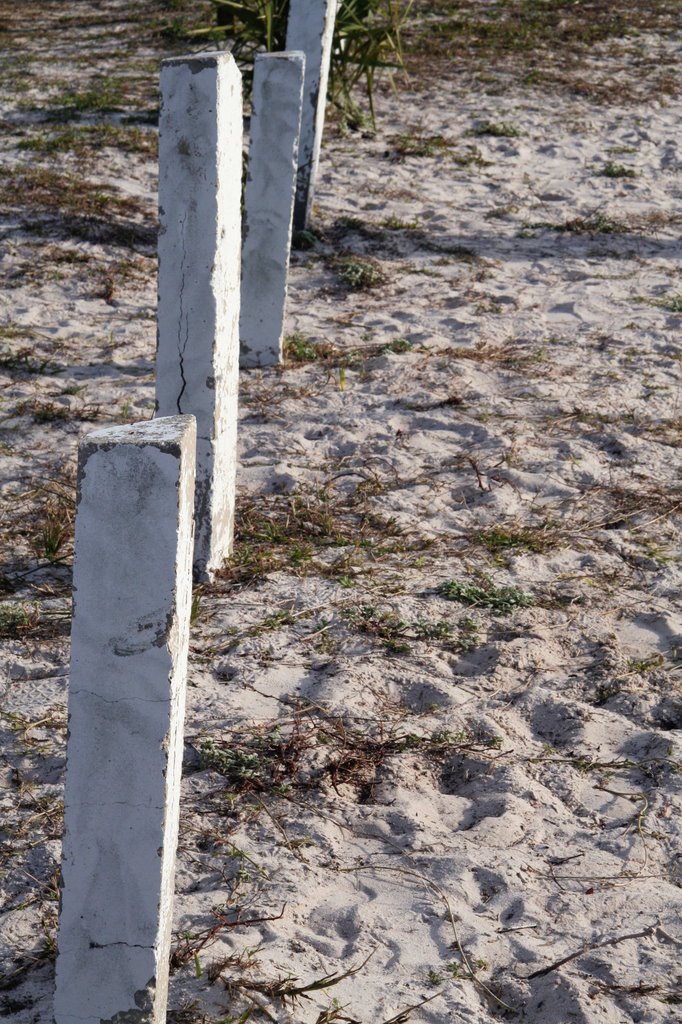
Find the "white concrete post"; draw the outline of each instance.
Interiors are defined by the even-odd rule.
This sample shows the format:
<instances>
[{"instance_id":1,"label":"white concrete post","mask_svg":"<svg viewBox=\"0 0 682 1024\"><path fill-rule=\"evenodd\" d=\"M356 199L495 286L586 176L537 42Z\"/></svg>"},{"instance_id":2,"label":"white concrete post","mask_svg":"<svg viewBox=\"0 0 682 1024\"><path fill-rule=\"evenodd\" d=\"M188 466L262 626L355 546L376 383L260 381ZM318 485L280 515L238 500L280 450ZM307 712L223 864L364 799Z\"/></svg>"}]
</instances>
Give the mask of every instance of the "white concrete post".
<instances>
[{"instance_id":1,"label":"white concrete post","mask_svg":"<svg viewBox=\"0 0 682 1024\"><path fill-rule=\"evenodd\" d=\"M157 413L162 416L191 412L197 419L197 457L195 511L195 576L207 580L230 553L232 544L236 465L241 229L242 120L241 77L230 53L211 53L162 61L161 68L161 107L159 127L159 277L156 391Z\"/></svg>"},{"instance_id":2,"label":"white concrete post","mask_svg":"<svg viewBox=\"0 0 682 1024\"><path fill-rule=\"evenodd\" d=\"M299 166L294 217L294 230L302 230L307 226L311 212L323 130L328 79L337 0L290 0L286 45L288 51L304 51L306 61L299 155Z\"/></svg>"},{"instance_id":3,"label":"white concrete post","mask_svg":"<svg viewBox=\"0 0 682 1024\"><path fill-rule=\"evenodd\" d=\"M278 52L257 55L254 66L248 175L245 189L240 321L241 365L247 367L274 365L282 361L282 339L298 160L298 151L305 57L302 53Z\"/></svg>"},{"instance_id":4,"label":"white concrete post","mask_svg":"<svg viewBox=\"0 0 682 1024\"><path fill-rule=\"evenodd\" d=\"M65 827L54 1021L60 1024L165 1024L174 870L177 841L192 573L193 507L196 431L194 416L180 416L89 433L80 447L74 574L74 594L65 805Z\"/></svg>"}]
</instances>

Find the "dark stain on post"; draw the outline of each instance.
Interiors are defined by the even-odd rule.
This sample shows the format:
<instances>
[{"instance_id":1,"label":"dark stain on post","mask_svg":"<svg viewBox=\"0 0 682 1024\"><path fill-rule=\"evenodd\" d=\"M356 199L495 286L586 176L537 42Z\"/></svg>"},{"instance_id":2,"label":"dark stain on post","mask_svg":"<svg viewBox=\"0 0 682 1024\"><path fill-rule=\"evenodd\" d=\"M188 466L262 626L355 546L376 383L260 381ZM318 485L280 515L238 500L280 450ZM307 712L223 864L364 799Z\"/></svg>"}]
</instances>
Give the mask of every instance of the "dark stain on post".
<instances>
[{"instance_id":1,"label":"dark stain on post","mask_svg":"<svg viewBox=\"0 0 682 1024\"><path fill-rule=\"evenodd\" d=\"M143 990L136 992L133 998L138 1009L123 1010L115 1014L109 1019L100 1019L100 1024L152 1024L154 1011L154 998L156 987L156 978L152 977Z\"/></svg>"}]
</instances>

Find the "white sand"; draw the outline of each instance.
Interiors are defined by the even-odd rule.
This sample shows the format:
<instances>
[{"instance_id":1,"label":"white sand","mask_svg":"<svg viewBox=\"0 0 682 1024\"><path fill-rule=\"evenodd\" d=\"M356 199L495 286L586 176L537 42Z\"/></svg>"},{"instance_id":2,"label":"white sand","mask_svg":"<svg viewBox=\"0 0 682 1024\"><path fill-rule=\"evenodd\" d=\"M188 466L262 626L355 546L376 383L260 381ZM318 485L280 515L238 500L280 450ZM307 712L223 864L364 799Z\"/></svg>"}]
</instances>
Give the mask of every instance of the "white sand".
<instances>
[{"instance_id":1,"label":"white sand","mask_svg":"<svg viewBox=\"0 0 682 1024\"><path fill-rule=\"evenodd\" d=\"M312 509L293 544L315 544L321 489L345 521L345 540L360 539L359 509L383 519L364 526L365 547L325 545L293 554L286 542L263 580L239 585L235 570L203 595L193 637L176 909L177 942L192 947L208 929L225 925L171 977L171 1002L177 1021L235 1019L257 1000L252 1019L314 1024L335 1020L380 1024L431 998L408 1016L414 1022L489 1021L503 1014L535 1024L682 1021L681 779L680 436L682 162L679 101L616 107L536 92L421 91L381 94L376 137L328 135L322 158L315 219L325 239L293 258L287 333L348 350L370 350L340 372L339 359L243 373L239 427L241 519L254 507L284 526L287 495L301 493ZM51 375L2 366L2 476L9 528L7 576L44 564L36 510L71 493L78 435L91 427L152 415L155 275L154 252L18 232L6 237L1 320L27 332L4 343L15 352L26 345L60 369ZM25 576L3 602L38 602L55 622L4 642L2 689L0 1011L17 1024L50 1020L53 965L31 962L54 933L68 654L68 571L50 568ZM83 173L140 199L153 222L154 159L106 150ZM441 583L480 584L482 578L532 594L534 603L505 614L444 599ZM388 281L371 291L343 291L329 259L347 251L378 258ZM431 157L396 159L394 138L416 125L425 137L442 134L454 144ZM292 974L302 985L361 966L337 985L283 1003L272 984ZM557 232L542 226L600 214L631 226L619 233ZM238 753L239 780L203 766L198 752L207 739ZM5 96L2 164L35 158L16 149L22 120ZM468 136L482 121L513 123L519 137ZM133 259L108 304L101 294L108 267ZM36 402L70 410L70 419L35 423ZM637 171L632 179L598 176L607 159ZM462 166L453 159L475 144L486 166ZM492 552L494 527L522 546ZM76 169L73 157L59 155L44 165ZM239 794L251 771L268 783ZM276 774L295 749L296 773ZM414 227L379 230L388 217ZM3 236L23 218L4 215ZM57 261L66 251L89 262ZM543 976L530 976L580 952Z\"/></svg>"}]
</instances>

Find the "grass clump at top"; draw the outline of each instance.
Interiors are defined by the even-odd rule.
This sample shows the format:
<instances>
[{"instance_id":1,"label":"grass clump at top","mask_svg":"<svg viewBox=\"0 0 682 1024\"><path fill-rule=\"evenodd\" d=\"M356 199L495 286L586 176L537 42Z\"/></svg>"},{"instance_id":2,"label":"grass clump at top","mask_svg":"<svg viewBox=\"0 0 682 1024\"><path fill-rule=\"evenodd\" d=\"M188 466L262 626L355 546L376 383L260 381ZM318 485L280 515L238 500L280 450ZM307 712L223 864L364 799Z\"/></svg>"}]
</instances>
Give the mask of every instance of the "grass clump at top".
<instances>
[{"instance_id":1,"label":"grass clump at top","mask_svg":"<svg viewBox=\"0 0 682 1024\"><path fill-rule=\"evenodd\" d=\"M481 583L467 583L453 580L441 584L438 590L439 595L449 600L473 607L487 608L499 614L509 614L517 608L534 606L535 602L533 595L513 586L497 587L490 581L486 580Z\"/></svg>"},{"instance_id":2,"label":"grass clump at top","mask_svg":"<svg viewBox=\"0 0 682 1024\"><path fill-rule=\"evenodd\" d=\"M401 34L414 0L340 0L335 18L329 78L329 99L346 115L351 126L361 126L363 118L356 101L356 86L363 88L372 116L375 82L382 72L400 70L403 66ZM286 47L290 0L213 0L215 23L195 31L200 35L229 40L231 50L250 89L254 59L259 52L284 51Z\"/></svg>"}]
</instances>

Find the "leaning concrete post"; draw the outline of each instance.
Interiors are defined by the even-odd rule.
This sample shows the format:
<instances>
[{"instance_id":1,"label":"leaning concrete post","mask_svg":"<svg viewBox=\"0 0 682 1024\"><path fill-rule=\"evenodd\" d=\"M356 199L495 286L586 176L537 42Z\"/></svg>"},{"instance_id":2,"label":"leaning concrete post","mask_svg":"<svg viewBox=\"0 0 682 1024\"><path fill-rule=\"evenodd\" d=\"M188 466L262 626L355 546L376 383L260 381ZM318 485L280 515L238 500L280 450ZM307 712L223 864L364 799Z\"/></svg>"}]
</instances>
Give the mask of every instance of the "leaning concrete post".
<instances>
[{"instance_id":1,"label":"leaning concrete post","mask_svg":"<svg viewBox=\"0 0 682 1024\"><path fill-rule=\"evenodd\" d=\"M65 829L54 1019L57 1024L162 1024L165 1020L175 855L177 844L184 708L191 597L193 509L196 428L193 416L180 416L96 431L87 436L80 449L74 578L74 603L65 804Z\"/></svg>"},{"instance_id":2,"label":"leaning concrete post","mask_svg":"<svg viewBox=\"0 0 682 1024\"><path fill-rule=\"evenodd\" d=\"M240 319L241 365L245 367L274 365L282 361L282 338L298 159L298 150L305 57L302 53L281 52L256 55L254 68L248 173L245 196Z\"/></svg>"},{"instance_id":3,"label":"leaning concrete post","mask_svg":"<svg viewBox=\"0 0 682 1024\"><path fill-rule=\"evenodd\" d=\"M240 74L230 53L211 53L162 61L161 70L161 108L159 128L159 280L156 385L157 412L163 416L189 412L197 418L197 468L195 510L196 531L194 565L197 578L209 578L231 552L235 489L239 339L238 335L241 244L242 107Z\"/></svg>"},{"instance_id":4,"label":"leaning concrete post","mask_svg":"<svg viewBox=\"0 0 682 1024\"><path fill-rule=\"evenodd\" d=\"M337 0L290 0L286 42L287 50L304 51L306 61L300 141L299 148L299 165L294 216L294 228L301 231L307 226L312 208L313 196L323 130L332 41Z\"/></svg>"}]
</instances>

